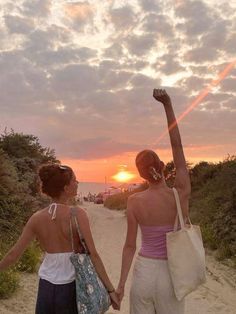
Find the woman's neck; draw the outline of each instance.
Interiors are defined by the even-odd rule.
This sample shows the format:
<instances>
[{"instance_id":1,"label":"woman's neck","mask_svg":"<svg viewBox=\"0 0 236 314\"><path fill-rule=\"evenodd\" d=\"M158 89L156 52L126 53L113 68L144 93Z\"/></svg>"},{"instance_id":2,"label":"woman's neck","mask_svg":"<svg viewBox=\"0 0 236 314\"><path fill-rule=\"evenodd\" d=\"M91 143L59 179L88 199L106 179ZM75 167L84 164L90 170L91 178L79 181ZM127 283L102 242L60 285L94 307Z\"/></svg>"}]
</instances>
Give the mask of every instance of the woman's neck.
<instances>
[{"instance_id":1,"label":"woman's neck","mask_svg":"<svg viewBox=\"0 0 236 314\"><path fill-rule=\"evenodd\" d=\"M69 204L71 200L64 196L61 196L57 198L53 198L53 202L59 204L67 205Z\"/></svg>"},{"instance_id":2,"label":"woman's neck","mask_svg":"<svg viewBox=\"0 0 236 314\"><path fill-rule=\"evenodd\" d=\"M151 190L155 190L163 188L166 188L167 186L166 181L163 179L162 178L159 182L153 183L149 182L149 188L147 189Z\"/></svg>"}]
</instances>

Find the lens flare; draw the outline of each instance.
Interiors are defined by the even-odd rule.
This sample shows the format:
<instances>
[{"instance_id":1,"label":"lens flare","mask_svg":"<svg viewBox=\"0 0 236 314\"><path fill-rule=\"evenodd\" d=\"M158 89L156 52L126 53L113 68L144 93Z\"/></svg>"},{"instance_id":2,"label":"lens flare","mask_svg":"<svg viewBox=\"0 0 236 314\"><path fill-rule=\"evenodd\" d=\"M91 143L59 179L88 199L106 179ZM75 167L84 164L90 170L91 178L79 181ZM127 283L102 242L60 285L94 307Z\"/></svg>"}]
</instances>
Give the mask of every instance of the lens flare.
<instances>
[{"instance_id":1,"label":"lens flare","mask_svg":"<svg viewBox=\"0 0 236 314\"><path fill-rule=\"evenodd\" d=\"M162 133L155 144L155 145L160 142L167 133L175 127L177 123L178 123L183 119L210 93L214 87L218 85L228 74L235 66L236 64L236 60L234 60L234 61L230 63L225 67L223 71L218 74L218 77L211 82L208 87L207 87L203 90L200 93L197 97L187 108L176 120L177 121L170 125L170 126L167 130Z\"/></svg>"}]
</instances>

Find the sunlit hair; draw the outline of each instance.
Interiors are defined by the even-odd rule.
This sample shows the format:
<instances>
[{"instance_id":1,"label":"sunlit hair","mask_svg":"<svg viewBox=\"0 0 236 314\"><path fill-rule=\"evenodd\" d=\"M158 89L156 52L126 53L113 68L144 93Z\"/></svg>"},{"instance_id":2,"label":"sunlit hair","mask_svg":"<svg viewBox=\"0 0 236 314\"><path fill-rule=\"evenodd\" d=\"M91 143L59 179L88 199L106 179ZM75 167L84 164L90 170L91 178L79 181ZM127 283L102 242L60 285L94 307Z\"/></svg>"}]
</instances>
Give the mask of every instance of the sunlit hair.
<instances>
[{"instance_id":1,"label":"sunlit hair","mask_svg":"<svg viewBox=\"0 0 236 314\"><path fill-rule=\"evenodd\" d=\"M40 167L38 173L39 177L41 181L41 191L47 195L53 198L55 197L59 197L64 190L64 187L69 184L71 180L73 175L73 171L70 167L62 165L56 164L45 164Z\"/></svg>"},{"instance_id":2,"label":"sunlit hair","mask_svg":"<svg viewBox=\"0 0 236 314\"><path fill-rule=\"evenodd\" d=\"M158 156L154 151L150 150L144 150L140 152L139 152L136 157L136 166L139 172L140 176L146 180L147 180L152 183L156 183L160 181L162 177L162 172L164 167L164 163L160 160Z\"/></svg>"}]
</instances>

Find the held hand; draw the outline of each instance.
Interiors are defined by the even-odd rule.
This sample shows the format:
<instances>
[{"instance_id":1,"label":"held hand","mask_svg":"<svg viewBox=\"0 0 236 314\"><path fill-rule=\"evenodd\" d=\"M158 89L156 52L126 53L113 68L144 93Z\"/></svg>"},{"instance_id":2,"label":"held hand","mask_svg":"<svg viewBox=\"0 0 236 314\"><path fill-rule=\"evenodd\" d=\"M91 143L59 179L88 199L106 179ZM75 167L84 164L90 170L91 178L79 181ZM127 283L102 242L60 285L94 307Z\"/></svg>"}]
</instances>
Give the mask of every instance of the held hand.
<instances>
[{"instance_id":1,"label":"held hand","mask_svg":"<svg viewBox=\"0 0 236 314\"><path fill-rule=\"evenodd\" d=\"M117 290L116 288L116 293L120 302L121 302L124 296L124 288L118 286Z\"/></svg>"},{"instance_id":2,"label":"held hand","mask_svg":"<svg viewBox=\"0 0 236 314\"><path fill-rule=\"evenodd\" d=\"M118 297L116 293L117 292L111 292L113 293L109 293L111 301L111 304L114 310L120 310L120 302Z\"/></svg>"},{"instance_id":3,"label":"held hand","mask_svg":"<svg viewBox=\"0 0 236 314\"><path fill-rule=\"evenodd\" d=\"M154 89L153 92L153 96L157 101L161 102L164 106L170 104L171 104L171 100L169 96L165 90L163 89Z\"/></svg>"}]
</instances>

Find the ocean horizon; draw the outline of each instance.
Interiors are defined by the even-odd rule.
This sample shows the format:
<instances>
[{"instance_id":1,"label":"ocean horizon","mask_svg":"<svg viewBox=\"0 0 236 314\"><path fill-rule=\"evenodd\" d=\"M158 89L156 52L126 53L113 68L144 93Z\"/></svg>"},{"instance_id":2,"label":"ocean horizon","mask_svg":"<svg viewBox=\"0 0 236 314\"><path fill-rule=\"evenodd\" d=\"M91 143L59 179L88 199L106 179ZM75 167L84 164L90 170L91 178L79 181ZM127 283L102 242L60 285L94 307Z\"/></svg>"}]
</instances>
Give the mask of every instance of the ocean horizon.
<instances>
[{"instance_id":1,"label":"ocean horizon","mask_svg":"<svg viewBox=\"0 0 236 314\"><path fill-rule=\"evenodd\" d=\"M93 182L79 182L78 189L78 194L82 193L82 196L86 196L89 192L93 194L98 194L99 192L103 192L107 190L109 187L114 186L116 187L120 185L120 183L111 183Z\"/></svg>"},{"instance_id":2,"label":"ocean horizon","mask_svg":"<svg viewBox=\"0 0 236 314\"><path fill-rule=\"evenodd\" d=\"M108 183L102 182L79 182L78 189L78 195L81 194L83 195L81 196L87 196L88 193L97 194L101 192L104 192L109 189L107 188L114 187L119 187L125 183L122 184L121 182L112 182ZM135 184L141 184L139 183L141 182L137 183ZM132 184L131 182L130 184Z\"/></svg>"}]
</instances>

